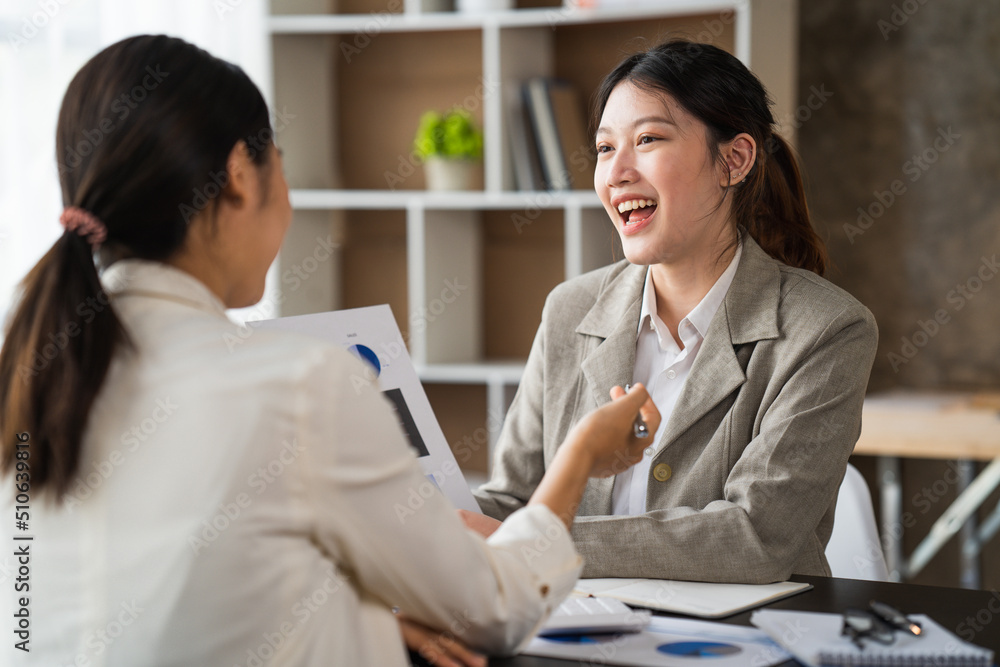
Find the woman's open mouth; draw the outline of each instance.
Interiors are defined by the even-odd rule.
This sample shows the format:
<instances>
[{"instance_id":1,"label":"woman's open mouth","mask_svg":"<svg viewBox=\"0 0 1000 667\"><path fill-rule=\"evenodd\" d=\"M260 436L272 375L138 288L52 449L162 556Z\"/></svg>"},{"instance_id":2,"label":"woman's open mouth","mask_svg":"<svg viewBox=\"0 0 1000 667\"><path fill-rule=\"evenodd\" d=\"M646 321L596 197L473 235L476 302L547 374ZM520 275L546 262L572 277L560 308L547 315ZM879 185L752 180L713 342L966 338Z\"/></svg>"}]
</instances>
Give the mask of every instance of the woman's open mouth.
<instances>
[{"instance_id":1,"label":"woman's open mouth","mask_svg":"<svg viewBox=\"0 0 1000 667\"><path fill-rule=\"evenodd\" d=\"M657 204L656 200L640 199L636 199L619 203L617 207L622 223L622 229L625 234L633 233L639 231L651 217L656 210Z\"/></svg>"}]
</instances>

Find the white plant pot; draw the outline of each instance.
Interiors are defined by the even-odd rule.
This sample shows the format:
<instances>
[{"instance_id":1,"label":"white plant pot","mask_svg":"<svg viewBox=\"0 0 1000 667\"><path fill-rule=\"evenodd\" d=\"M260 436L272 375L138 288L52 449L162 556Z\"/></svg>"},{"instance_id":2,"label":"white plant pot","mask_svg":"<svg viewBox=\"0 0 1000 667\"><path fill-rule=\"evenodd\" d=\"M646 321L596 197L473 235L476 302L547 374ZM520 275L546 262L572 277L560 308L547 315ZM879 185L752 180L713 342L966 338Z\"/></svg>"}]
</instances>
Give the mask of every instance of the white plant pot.
<instances>
[{"instance_id":1,"label":"white plant pot","mask_svg":"<svg viewBox=\"0 0 1000 667\"><path fill-rule=\"evenodd\" d=\"M457 190L466 191L471 189L475 164L472 160L460 159L453 159L431 156L424 162L424 167L427 189L435 191L453 191Z\"/></svg>"}]
</instances>

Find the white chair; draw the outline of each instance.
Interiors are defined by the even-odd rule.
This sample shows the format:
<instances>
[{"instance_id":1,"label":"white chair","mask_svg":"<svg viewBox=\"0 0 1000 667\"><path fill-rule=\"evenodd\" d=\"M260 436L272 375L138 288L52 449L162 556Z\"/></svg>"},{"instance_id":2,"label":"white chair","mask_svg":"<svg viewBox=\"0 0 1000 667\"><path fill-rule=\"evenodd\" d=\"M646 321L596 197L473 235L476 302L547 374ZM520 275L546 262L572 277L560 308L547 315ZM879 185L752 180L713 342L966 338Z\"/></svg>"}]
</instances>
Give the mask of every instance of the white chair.
<instances>
[{"instance_id":1,"label":"white chair","mask_svg":"<svg viewBox=\"0 0 1000 667\"><path fill-rule=\"evenodd\" d=\"M836 507L834 527L825 552L834 577L880 581L888 581L888 573L881 545L869 488L863 476L853 465L849 464L840 488Z\"/></svg>"}]
</instances>

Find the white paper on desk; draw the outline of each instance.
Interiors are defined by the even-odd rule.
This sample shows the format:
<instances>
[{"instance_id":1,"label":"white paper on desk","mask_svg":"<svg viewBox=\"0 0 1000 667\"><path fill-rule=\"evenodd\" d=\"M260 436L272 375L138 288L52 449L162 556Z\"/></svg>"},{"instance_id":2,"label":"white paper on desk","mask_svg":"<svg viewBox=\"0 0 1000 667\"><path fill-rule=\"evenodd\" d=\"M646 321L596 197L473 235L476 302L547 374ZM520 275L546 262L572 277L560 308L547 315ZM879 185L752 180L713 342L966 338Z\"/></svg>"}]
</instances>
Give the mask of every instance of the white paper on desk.
<instances>
[{"instance_id":1,"label":"white paper on desk","mask_svg":"<svg viewBox=\"0 0 1000 667\"><path fill-rule=\"evenodd\" d=\"M367 363L378 380L379 387L394 406L401 426L418 456L418 460L425 474L457 508L481 512L469 488L439 425L411 361L398 326L388 305L368 307L282 318L257 322L253 326L288 330L324 339L346 348Z\"/></svg>"},{"instance_id":2,"label":"white paper on desk","mask_svg":"<svg viewBox=\"0 0 1000 667\"><path fill-rule=\"evenodd\" d=\"M816 667L823 664L862 665L960 665L964 667L991 667L993 663L993 652L963 641L925 615L913 614L907 615L922 625L922 637L897 632L894 644L886 645L871 641L866 642L863 649L856 646L849 638L842 635L843 617L839 614L766 609L753 612L751 622L779 642L807 667Z\"/></svg>"},{"instance_id":3,"label":"white paper on desk","mask_svg":"<svg viewBox=\"0 0 1000 667\"><path fill-rule=\"evenodd\" d=\"M578 580L575 592L597 596L613 597L629 605L707 618L721 618L787 597L812 588L810 584L791 582L782 582L760 585L711 583L654 579L598 578Z\"/></svg>"},{"instance_id":4,"label":"white paper on desk","mask_svg":"<svg viewBox=\"0 0 1000 667\"><path fill-rule=\"evenodd\" d=\"M609 635L588 635L558 638L535 638L522 653L529 655L578 660L592 664L605 664L641 667L649 665L680 666L696 664L709 664L713 667L744 667L751 665L762 667L779 664L789 659L790 655L764 633L752 627L698 620L654 616L645 630L637 633Z\"/></svg>"}]
</instances>

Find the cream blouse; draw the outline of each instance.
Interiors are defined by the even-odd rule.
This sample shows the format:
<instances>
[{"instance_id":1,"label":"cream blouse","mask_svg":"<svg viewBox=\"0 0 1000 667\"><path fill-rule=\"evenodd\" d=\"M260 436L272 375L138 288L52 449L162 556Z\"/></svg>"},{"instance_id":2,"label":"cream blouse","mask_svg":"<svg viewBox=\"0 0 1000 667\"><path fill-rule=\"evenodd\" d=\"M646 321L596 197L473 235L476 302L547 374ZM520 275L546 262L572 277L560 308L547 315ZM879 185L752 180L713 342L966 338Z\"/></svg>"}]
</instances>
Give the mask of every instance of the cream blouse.
<instances>
[{"instance_id":1,"label":"cream blouse","mask_svg":"<svg viewBox=\"0 0 1000 667\"><path fill-rule=\"evenodd\" d=\"M583 565L563 524L544 506L529 506L514 515L487 541L466 530L443 496L412 494L425 480L388 403L373 385L357 386L357 378L368 376L358 361L337 346L286 332L260 329L232 344L238 332L215 295L190 275L159 263L130 260L115 263L102 278L135 345L134 352L119 351L89 419L78 477L64 503L57 507L32 494L28 531L14 531L14 482L9 474L0 483L0 533L7 552L15 532L30 544L30 653L4 648L15 665L177 665L260 666L403 665L407 662L392 607L490 653L510 653L527 639L572 587ZM5 575L0 614L10 622L16 601L10 576ZM82 327L103 306L94 301L77 309Z\"/></svg>"}]
</instances>

